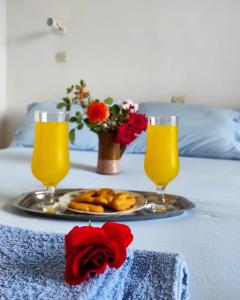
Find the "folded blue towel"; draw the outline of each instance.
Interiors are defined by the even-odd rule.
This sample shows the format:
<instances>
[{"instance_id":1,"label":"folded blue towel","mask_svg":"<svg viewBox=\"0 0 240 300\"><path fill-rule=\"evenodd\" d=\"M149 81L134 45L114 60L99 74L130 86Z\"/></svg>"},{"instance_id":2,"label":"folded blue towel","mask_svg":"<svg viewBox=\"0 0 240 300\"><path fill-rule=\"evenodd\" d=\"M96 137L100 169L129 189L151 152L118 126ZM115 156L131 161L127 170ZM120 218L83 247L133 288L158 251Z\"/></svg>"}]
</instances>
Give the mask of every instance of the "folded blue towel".
<instances>
[{"instance_id":1,"label":"folded blue towel","mask_svg":"<svg viewBox=\"0 0 240 300\"><path fill-rule=\"evenodd\" d=\"M180 299L185 300L188 296L188 277L184 261L179 254L162 253L149 251L128 251L128 257L123 266L119 269L108 269L104 274L93 277L81 285L73 287L64 282L64 270L65 266L64 249L64 234L40 233L31 231L2 225L0 225L0 299L55 299L59 300L72 299L104 300L111 299L142 299L146 300L163 299Z\"/></svg>"},{"instance_id":2,"label":"folded blue towel","mask_svg":"<svg viewBox=\"0 0 240 300\"><path fill-rule=\"evenodd\" d=\"M167 300L169 299L184 300L188 299L188 275L185 263L182 257L178 254L157 252L152 251L134 250L134 257L129 278L125 283L124 300L147 299L158 299Z\"/></svg>"}]
</instances>

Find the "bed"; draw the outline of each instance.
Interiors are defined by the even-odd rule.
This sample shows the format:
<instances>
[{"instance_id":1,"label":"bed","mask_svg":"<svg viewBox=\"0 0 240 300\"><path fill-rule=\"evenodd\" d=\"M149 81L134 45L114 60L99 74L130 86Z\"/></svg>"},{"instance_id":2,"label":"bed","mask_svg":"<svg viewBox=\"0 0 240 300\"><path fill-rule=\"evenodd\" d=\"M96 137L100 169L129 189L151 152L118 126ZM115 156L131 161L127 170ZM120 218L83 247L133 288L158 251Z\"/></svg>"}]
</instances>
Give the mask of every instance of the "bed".
<instances>
[{"instance_id":1,"label":"bed","mask_svg":"<svg viewBox=\"0 0 240 300\"><path fill-rule=\"evenodd\" d=\"M136 248L181 253L185 258L190 276L190 293L191 299L218 299L238 299L240 292L240 281L239 277L240 263L240 254L239 250L240 242L240 195L239 191L240 173L240 161L231 159L188 157L180 157L180 172L177 178L167 187L167 192L184 196L195 204L196 208L175 218L156 220L127 222L134 234L134 241L132 247ZM76 223L76 221L49 219L23 213L13 208L11 204L17 196L23 193L41 189L41 185L31 174L30 165L32 148L17 145L0 151L0 223L40 231L67 233ZM92 187L99 187L106 186L119 189L144 190L149 191L153 190L152 184L146 176L143 169L144 153L125 153L122 158L121 165L122 173L114 176L96 174L95 169L97 158L97 153L93 151L79 151L71 150L71 168L67 177L60 183L59 188ZM78 222L78 226L86 223Z\"/></svg>"}]
</instances>

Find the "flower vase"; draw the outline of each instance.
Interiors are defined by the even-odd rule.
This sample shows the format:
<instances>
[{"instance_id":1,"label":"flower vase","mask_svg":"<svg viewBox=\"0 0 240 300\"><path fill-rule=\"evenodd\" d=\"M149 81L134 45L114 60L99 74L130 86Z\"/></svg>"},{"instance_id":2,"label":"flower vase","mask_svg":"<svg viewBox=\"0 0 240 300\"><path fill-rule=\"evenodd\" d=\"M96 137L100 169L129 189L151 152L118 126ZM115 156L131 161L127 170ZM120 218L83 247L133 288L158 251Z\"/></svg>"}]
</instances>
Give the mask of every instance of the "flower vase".
<instances>
[{"instance_id":1,"label":"flower vase","mask_svg":"<svg viewBox=\"0 0 240 300\"><path fill-rule=\"evenodd\" d=\"M120 144L114 142L115 133L109 132L99 132L98 134L99 142L98 155L97 172L101 174L105 174L112 175L120 173L120 162L122 154L125 150L125 146L121 146Z\"/></svg>"}]
</instances>

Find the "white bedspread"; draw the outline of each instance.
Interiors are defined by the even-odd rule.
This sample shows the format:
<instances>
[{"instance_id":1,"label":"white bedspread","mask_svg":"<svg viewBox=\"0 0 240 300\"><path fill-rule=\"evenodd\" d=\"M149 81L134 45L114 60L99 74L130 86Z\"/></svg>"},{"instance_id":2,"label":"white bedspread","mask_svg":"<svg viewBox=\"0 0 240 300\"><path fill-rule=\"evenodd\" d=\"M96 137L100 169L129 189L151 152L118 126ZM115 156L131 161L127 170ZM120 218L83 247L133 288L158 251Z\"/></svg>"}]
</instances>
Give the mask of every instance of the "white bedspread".
<instances>
[{"instance_id":1,"label":"white bedspread","mask_svg":"<svg viewBox=\"0 0 240 300\"><path fill-rule=\"evenodd\" d=\"M190 158L181 158L181 170L179 176L169 185L167 192L185 196L197 205L194 210L179 217L171 219L147 221L129 222L135 237L133 247L138 248L182 253L185 257L190 275L190 287L191 299L208 299L212 300L239 299L240 295L240 161L215 160ZM41 184L31 175L30 165L32 149L7 149L0 151L0 223L41 231L67 232L75 225L84 224L75 221L61 220L55 220L33 216L12 210L10 204L13 199L22 193L43 188ZM97 153L88 152L71 152L72 167L68 175L58 187L64 188L85 187L111 187L120 189L153 190L153 185L145 175L143 168L143 155L124 155L122 161L122 174L114 176L98 175L95 171Z\"/></svg>"}]
</instances>

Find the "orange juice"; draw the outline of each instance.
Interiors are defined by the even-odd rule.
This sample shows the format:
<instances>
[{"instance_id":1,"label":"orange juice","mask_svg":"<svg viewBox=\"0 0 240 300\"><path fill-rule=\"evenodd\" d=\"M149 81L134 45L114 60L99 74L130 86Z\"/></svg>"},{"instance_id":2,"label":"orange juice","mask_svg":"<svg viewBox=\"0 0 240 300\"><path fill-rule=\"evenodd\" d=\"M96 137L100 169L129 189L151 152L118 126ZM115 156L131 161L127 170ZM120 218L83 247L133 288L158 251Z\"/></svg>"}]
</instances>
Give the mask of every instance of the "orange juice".
<instances>
[{"instance_id":1,"label":"orange juice","mask_svg":"<svg viewBox=\"0 0 240 300\"><path fill-rule=\"evenodd\" d=\"M148 177L158 186L162 186L164 187L172 180L177 176L179 170L178 147L178 127L175 125L148 125L147 130L147 139L145 161L144 165L145 171Z\"/></svg>"},{"instance_id":2,"label":"orange juice","mask_svg":"<svg viewBox=\"0 0 240 300\"><path fill-rule=\"evenodd\" d=\"M67 175L69 168L70 163L69 161L68 138L68 122L35 122L35 135L34 148L32 160L32 172L37 179L43 183L45 187L54 187Z\"/></svg>"}]
</instances>

